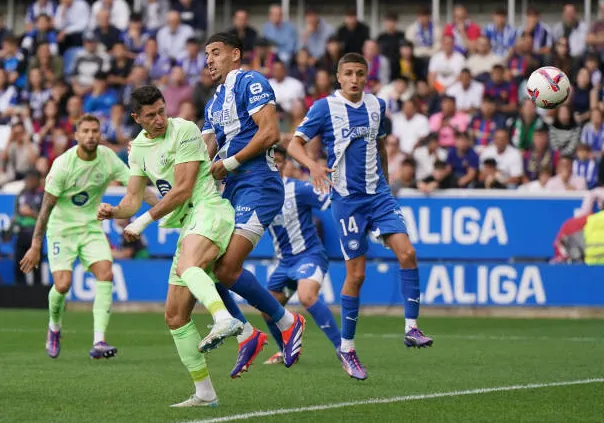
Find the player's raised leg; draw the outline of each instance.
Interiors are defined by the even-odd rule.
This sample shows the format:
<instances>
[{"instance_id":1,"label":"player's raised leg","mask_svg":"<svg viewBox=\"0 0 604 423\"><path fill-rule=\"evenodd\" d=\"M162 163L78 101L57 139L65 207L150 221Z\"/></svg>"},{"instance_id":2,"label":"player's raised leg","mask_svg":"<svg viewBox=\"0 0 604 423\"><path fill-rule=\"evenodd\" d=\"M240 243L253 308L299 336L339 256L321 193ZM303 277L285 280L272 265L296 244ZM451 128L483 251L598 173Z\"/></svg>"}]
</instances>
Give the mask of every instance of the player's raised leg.
<instances>
[{"instance_id":1,"label":"player's raised leg","mask_svg":"<svg viewBox=\"0 0 604 423\"><path fill-rule=\"evenodd\" d=\"M181 361L188 371L195 385L195 393L188 399L180 403L173 404L172 407L185 407L208 406L214 407L218 405L217 396L210 379L204 356L198 349L201 337L194 323L191 319L191 313L196 303L196 299L183 281L171 274L171 282L168 289L165 312L165 321L169 328ZM184 285L177 285L173 283L180 283Z\"/></svg>"},{"instance_id":2,"label":"player's raised leg","mask_svg":"<svg viewBox=\"0 0 604 423\"><path fill-rule=\"evenodd\" d=\"M50 290L48 295L49 307L49 324L46 343L46 351L49 357L56 358L60 355L60 347L62 323L62 318L65 306L66 296L71 286L72 280L72 274L71 270L60 270L52 273L53 281L53 285Z\"/></svg>"},{"instance_id":3,"label":"player's raised leg","mask_svg":"<svg viewBox=\"0 0 604 423\"><path fill-rule=\"evenodd\" d=\"M417 320L419 316L420 302L419 271L418 271L415 250L411 243L407 234L401 233L394 233L386 237L385 241L395 254L399 262L400 268L401 291L404 301L405 325L405 335L404 342L407 347L428 347L433 344L433 340L424 335L422 331L418 329Z\"/></svg>"},{"instance_id":4,"label":"player's raised leg","mask_svg":"<svg viewBox=\"0 0 604 423\"><path fill-rule=\"evenodd\" d=\"M109 260L102 260L94 262L90 266L90 270L94 275L96 279L96 288L93 309L94 333L93 346L89 354L92 359L109 358L114 357L117 353L117 348L107 343L105 339L105 333L109 323L111 312L113 289L113 283L112 262ZM100 242L107 242L103 240Z\"/></svg>"},{"instance_id":5,"label":"player's raised leg","mask_svg":"<svg viewBox=\"0 0 604 423\"><path fill-rule=\"evenodd\" d=\"M341 334L332 312L324 301L319 296L320 286L320 282L313 279L303 279L298 282L298 296L301 304L308 312L312 316L314 321L332 344L337 351L341 344Z\"/></svg>"}]
</instances>

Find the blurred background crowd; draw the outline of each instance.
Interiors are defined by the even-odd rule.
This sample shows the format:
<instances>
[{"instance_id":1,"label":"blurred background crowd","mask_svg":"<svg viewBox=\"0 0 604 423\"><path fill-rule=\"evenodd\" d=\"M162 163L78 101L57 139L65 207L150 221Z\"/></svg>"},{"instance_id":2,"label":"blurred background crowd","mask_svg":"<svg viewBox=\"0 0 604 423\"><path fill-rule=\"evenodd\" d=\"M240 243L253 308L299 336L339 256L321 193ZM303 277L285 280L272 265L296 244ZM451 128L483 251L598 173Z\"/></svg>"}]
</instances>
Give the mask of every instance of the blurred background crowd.
<instances>
[{"instance_id":1,"label":"blurred background crowd","mask_svg":"<svg viewBox=\"0 0 604 423\"><path fill-rule=\"evenodd\" d=\"M384 12L379 36L371 39L369 27L357 18L356 10L347 10L339 27L330 25L317 10L306 8L302 27L286 20L280 5L269 6L265 23L254 28L245 9L234 9L230 31L240 36L244 46L243 67L264 73L275 90L284 147L313 102L337 90L336 67L338 59L347 52L362 52L369 65L367 90L386 100L390 136L386 139L391 189L398 195L409 189L425 192L453 188L546 191L584 190L604 185L604 137L602 73L604 54L604 19L588 25L581 20L574 4L566 4L552 23L542 20L539 8L528 7L519 27L510 26L506 9L494 9L489 22L475 23L464 6L454 6L451 20L440 25L432 21L431 9L409 10L415 16L412 24L403 26L399 15ZM134 3L123 0L37 0L28 6L20 34L0 26L0 188L21 187L33 168L43 179L54 159L73 144L74 124L83 113L93 113L102 120L103 142L126 160L126 145L139 131L129 115L129 95L136 87L151 83L160 87L166 97L168 114L203 123L203 110L215 91L205 66L204 49L207 22L205 2L193 0L150 0ZM572 94L562 107L549 111L537 109L526 95L525 82L532 71L545 64L561 68L573 84ZM323 154L319 138L308 144L309 151L319 159ZM305 172L293 163L287 172Z\"/></svg>"}]
</instances>

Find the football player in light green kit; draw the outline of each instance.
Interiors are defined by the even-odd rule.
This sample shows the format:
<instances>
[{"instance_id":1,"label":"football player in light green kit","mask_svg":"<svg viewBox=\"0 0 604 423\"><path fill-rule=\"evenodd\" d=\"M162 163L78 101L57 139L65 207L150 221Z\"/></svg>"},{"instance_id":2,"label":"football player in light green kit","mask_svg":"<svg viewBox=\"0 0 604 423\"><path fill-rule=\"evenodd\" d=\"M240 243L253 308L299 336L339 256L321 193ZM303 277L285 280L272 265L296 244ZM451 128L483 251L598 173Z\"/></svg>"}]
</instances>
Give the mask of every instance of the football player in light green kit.
<instances>
[{"instance_id":1,"label":"football player in light green kit","mask_svg":"<svg viewBox=\"0 0 604 423\"><path fill-rule=\"evenodd\" d=\"M177 407L217 406L218 400L210 379L203 354L199 350L202 340L190 316L197 300L213 315L214 324L210 333L204 340L204 344L219 345L226 337L239 335L243 329L243 324L228 312L215 287L215 283L205 271L225 252L234 229L234 210L228 201L222 198L209 171L211 163L201 132L195 123L178 118L167 119L165 101L160 90L152 85L137 88L132 94L132 117L144 128L132 143L129 161L131 174L126 195L117 207L102 203L98 212L98 219L119 218L131 218L141 206L145 184L149 177L163 197L152 209L140 216L123 230L126 239L135 240L152 221L162 219L161 227L182 228L169 277L169 285L165 309L165 318L182 362L188 370L195 384L196 392L188 399L172 406Z\"/></svg>"},{"instance_id":2,"label":"football player in light green kit","mask_svg":"<svg viewBox=\"0 0 604 423\"><path fill-rule=\"evenodd\" d=\"M117 349L105 342L105 331L109 322L113 288L112 257L108 240L95 214L109 182L118 181L126 185L129 179L129 169L110 148L99 146L101 136L99 119L91 115L84 115L77 124L75 137L79 145L70 149L55 160L47 177L43 200L30 248L20 263L23 272L27 273L39 265L43 238L46 232L49 264L54 283L49 293L49 309L50 319L46 345L47 354L52 358L57 358L60 352L61 324L66 295L72 284L72 268L77 256L84 266L93 273L97 281L93 307L94 333L93 347L90 352L90 358L111 358L117 353ZM147 190L145 200L151 205L158 201L152 190Z\"/></svg>"}]
</instances>

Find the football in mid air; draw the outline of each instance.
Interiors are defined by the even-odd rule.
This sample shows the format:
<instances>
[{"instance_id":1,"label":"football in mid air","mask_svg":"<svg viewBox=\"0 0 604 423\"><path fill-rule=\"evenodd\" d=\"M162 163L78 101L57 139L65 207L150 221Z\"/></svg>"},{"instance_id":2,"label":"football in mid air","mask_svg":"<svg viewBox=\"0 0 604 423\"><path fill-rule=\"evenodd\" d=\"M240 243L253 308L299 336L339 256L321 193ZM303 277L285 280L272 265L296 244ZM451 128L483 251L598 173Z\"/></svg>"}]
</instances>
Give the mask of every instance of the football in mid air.
<instances>
[{"instance_id":1,"label":"football in mid air","mask_svg":"<svg viewBox=\"0 0 604 423\"><path fill-rule=\"evenodd\" d=\"M571 92L571 85L569 79L565 73L556 67L549 66L542 67L534 71L529 78L527 84L527 90L528 94L537 107L545 109L553 109L559 106L567 100Z\"/></svg>"}]
</instances>

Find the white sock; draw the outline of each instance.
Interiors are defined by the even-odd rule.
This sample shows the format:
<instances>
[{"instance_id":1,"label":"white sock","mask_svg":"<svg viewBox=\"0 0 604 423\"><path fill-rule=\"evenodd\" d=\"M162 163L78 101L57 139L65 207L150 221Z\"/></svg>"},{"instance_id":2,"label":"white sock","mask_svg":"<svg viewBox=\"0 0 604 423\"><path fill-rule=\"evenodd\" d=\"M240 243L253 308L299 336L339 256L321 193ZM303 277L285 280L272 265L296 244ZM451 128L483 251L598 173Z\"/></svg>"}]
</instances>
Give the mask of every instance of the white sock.
<instances>
[{"instance_id":1,"label":"white sock","mask_svg":"<svg viewBox=\"0 0 604 423\"><path fill-rule=\"evenodd\" d=\"M216 393L212 384L210 377L209 376L202 380L198 382L194 382L196 390L195 394L198 398L209 401L216 399Z\"/></svg>"},{"instance_id":2,"label":"white sock","mask_svg":"<svg viewBox=\"0 0 604 423\"><path fill-rule=\"evenodd\" d=\"M49 329L54 332L60 331L61 329L61 325L62 324L58 323L49 322Z\"/></svg>"},{"instance_id":3,"label":"white sock","mask_svg":"<svg viewBox=\"0 0 604 423\"><path fill-rule=\"evenodd\" d=\"M248 322L245 322L243 330L241 334L237 336L237 339L238 343L241 343L250 337L253 333L254 329L252 325Z\"/></svg>"},{"instance_id":4,"label":"white sock","mask_svg":"<svg viewBox=\"0 0 604 423\"><path fill-rule=\"evenodd\" d=\"M417 328L417 323L416 319L411 319L405 318L405 333L409 332L411 329L416 328Z\"/></svg>"},{"instance_id":5,"label":"white sock","mask_svg":"<svg viewBox=\"0 0 604 423\"><path fill-rule=\"evenodd\" d=\"M94 334L94 339L93 344L95 344L101 342L105 340L104 332L95 331Z\"/></svg>"},{"instance_id":6,"label":"white sock","mask_svg":"<svg viewBox=\"0 0 604 423\"><path fill-rule=\"evenodd\" d=\"M347 339L342 338L341 341L340 351L343 352L349 352L355 349L355 344L354 339L349 340Z\"/></svg>"},{"instance_id":7,"label":"white sock","mask_svg":"<svg viewBox=\"0 0 604 423\"><path fill-rule=\"evenodd\" d=\"M290 312L286 310L285 309L285 313L282 318L277 321L276 324L280 331L285 331L291 327L294 323L294 315Z\"/></svg>"},{"instance_id":8,"label":"white sock","mask_svg":"<svg viewBox=\"0 0 604 423\"><path fill-rule=\"evenodd\" d=\"M225 309L221 309L223 310L219 310L213 314L213 318L215 323L222 321L227 320L232 318L231 314Z\"/></svg>"}]
</instances>

